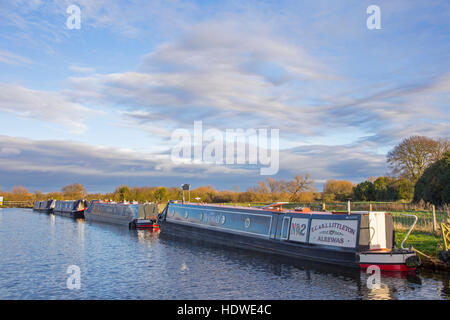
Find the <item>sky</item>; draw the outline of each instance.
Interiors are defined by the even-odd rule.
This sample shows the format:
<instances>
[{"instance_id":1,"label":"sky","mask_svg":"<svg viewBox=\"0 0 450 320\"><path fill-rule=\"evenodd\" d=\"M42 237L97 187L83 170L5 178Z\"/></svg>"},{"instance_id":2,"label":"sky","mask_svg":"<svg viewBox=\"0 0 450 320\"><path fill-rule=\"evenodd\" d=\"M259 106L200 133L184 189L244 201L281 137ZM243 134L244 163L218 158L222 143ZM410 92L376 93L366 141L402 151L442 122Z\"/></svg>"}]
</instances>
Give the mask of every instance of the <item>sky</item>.
<instances>
[{"instance_id":1,"label":"sky","mask_svg":"<svg viewBox=\"0 0 450 320\"><path fill-rule=\"evenodd\" d=\"M71 1L16 0L0 2L0 188L6 191L17 185L44 192L60 190L62 186L77 182L83 184L89 192L111 192L117 185L146 186L212 185L220 190L235 189L244 190L269 176L261 174L261 163L221 164L204 161L176 163L171 155L178 142L173 139L174 132L184 130L193 134L195 121L201 121L204 130L211 129L224 133L228 130L275 129L279 131L278 170L270 177L287 180L298 174L310 174L319 190L327 179L343 179L358 183L370 177L390 174L390 169L386 163L386 153L407 136L450 137L450 5L448 1L381 0L305 1L140 1L85 0ZM374 4L380 8L380 29L369 29L367 8ZM79 28L68 28L73 11L66 11L71 4L80 8ZM265 150L275 157L273 147L258 145L259 150Z\"/></svg>"}]
</instances>

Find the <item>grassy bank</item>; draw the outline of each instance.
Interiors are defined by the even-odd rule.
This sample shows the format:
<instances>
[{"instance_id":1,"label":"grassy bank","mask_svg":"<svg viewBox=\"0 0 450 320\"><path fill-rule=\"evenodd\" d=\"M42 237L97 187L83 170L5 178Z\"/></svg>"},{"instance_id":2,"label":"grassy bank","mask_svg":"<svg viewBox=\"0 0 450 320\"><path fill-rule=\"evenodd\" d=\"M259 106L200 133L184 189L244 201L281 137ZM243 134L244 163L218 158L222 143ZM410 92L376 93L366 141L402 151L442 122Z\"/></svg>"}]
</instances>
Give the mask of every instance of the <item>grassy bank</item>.
<instances>
[{"instance_id":1,"label":"grassy bank","mask_svg":"<svg viewBox=\"0 0 450 320\"><path fill-rule=\"evenodd\" d=\"M442 237L435 235L426 233L418 232L412 232L406 241L404 245L405 248L410 248L411 246L428 255L432 256L436 256L439 252L443 250L443 244ZM398 248L406 235L406 231L396 231L395 236Z\"/></svg>"}]
</instances>

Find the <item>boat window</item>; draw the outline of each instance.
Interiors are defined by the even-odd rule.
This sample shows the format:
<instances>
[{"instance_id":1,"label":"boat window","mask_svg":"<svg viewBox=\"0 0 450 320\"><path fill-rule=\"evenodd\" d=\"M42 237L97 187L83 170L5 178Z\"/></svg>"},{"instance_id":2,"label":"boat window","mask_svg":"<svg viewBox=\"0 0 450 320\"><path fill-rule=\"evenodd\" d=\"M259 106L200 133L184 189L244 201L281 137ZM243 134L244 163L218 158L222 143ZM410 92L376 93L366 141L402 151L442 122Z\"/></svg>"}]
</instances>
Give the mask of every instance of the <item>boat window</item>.
<instances>
[{"instance_id":1,"label":"boat window","mask_svg":"<svg viewBox=\"0 0 450 320\"><path fill-rule=\"evenodd\" d=\"M250 218L246 218L245 221L245 228L249 228L250 224L251 223Z\"/></svg>"},{"instance_id":2,"label":"boat window","mask_svg":"<svg viewBox=\"0 0 450 320\"><path fill-rule=\"evenodd\" d=\"M221 224L224 224L226 220L226 219L225 215L222 215L221 220Z\"/></svg>"},{"instance_id":3,"label":"boat window","mask_svg":"<svg viewBox=\"0 0 450 320\"><path fill-rule=\"evenodd\" d=\"M184 217L187 218L188 218L189 214L187 210L186 209Z\"/></svg>"},{"instance_id":4,"label":"boat window","mask_svg":"<svg viewBox=\"0 0 450 320\"><path fill-rule=\"evenodd\" d=\"M288 239L289 228L290 222L290 218L288 217L284 217L283 219L281 235L281 239L284 240Z\"/></svg>"}]
</instances>

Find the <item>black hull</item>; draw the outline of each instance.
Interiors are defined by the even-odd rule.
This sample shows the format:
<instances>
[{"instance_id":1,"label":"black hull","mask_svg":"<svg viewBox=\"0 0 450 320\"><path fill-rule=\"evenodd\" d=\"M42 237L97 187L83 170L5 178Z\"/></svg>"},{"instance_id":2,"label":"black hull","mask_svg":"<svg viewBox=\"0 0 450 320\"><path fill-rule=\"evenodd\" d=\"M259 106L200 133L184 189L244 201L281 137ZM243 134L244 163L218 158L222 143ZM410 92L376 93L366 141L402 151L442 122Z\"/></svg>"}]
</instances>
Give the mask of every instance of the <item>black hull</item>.
<instances>
[{"instance_id":1,"label":"black hull","mask_svg":"<svg viewBox=\"0 0 450 320\"><path fill-rule=\"evenodd\" d=\"M297 243L261 238L226 232L222 232L205 228L200 228L193 226L184 224L165 221L160 221L159 224L162 233L168 233L174 236L184 238L188 237L195 240L223 245L229 247L251 250L274 255L282 256L298 260L317 262L338 266L343 266L349 268L360 269L355 252L351 252L342 250L334 250L318 246L308 245L304 245Z\"/></svg>"},{"instance_id":2,"label":"black hull","mask_svg":"<svg viewBox=\"0 0 450 320\"><path fill-rule=\"evenodd\" d=\"M56 211L52 212L57 215L58 215L75 219L84 219L84 211L68 212Z\"/></svg>"},{"instance_id":3,"label":"black hull","mask_svg":"<svg viewBox=\"0 0 450 320\"><path fill-rule=\"evenodd\" d=\"M32 210L38 212L42 213L46 213L51 214L53 213L53 209L34 209Z\"/></svg>"}]
</instances>

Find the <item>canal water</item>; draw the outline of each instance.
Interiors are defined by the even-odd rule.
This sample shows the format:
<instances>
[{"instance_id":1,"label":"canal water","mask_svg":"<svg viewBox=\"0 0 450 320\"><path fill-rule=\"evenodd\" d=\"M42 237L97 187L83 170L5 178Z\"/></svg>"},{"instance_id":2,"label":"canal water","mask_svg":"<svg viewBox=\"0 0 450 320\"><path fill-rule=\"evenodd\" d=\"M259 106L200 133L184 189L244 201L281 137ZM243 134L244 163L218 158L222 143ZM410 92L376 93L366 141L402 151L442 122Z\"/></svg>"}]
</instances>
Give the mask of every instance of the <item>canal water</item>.
<instances>
[{"instance_id":1,"label":"canal water","mask_svg":"<svg viewBox=\"0 0 450 320\"><path fill-rule=\"evenodd\" d=\"M36 212L26 209L0 209L0 299L439 299L448 300L450 296L450 277L445 275L422 274L397 276L382 274L380 287L367 287L368 274L358 271L351 271L302 262L293 262L284 258L199 243L145 230L129 230L125 227L89 222ZM68 278L72 277L70 265L80 269L79 289L68 289Z\"/></svg>"}]
</instances>

